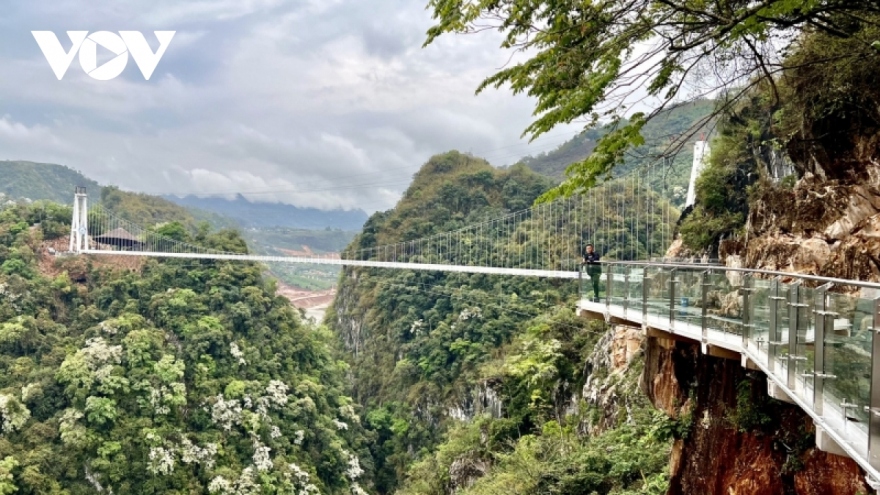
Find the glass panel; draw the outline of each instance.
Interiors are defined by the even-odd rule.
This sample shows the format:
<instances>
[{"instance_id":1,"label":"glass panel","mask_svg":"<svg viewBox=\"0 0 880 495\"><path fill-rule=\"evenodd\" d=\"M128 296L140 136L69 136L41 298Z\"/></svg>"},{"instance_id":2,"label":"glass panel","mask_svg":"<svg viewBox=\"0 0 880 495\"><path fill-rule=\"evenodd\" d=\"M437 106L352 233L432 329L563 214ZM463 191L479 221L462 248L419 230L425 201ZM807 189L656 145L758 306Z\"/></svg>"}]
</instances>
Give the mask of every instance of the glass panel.
<instances>
[{"instance_id":1,"label":"glass panel","mask_svg":"<svg viewBox=\"0 0 880 495\"><path fill-rule=\"evenodd\" d=\"M777 307L776 334L777 338L776 343L776 352L775 375L782 378L783 382L787 382L788 356L790 354L789 337L788 337L790 325L791 313L789 305L791 298L791 294L792 286L780 283L778 294Z\"/></svg>"},{"instance_id":2,"label":"glass panel","mask_svg":"<svg viewBox=\"0 0 880 495\"><path fill-rule=\"evenodd\" d=\"M739 291L742 278L740 272L714 272L709 274L708 281L711 286L708 293L707 302L707 326L710 331L718 332L728 339L741 335L742 319L742 296Z\"/></svg>"},{"instance_id":3,"label":"glass panel","mask_svg":"<svg viewBox=\"0 0 880 495\"><path fill-rule=\"evenodd\" d=\"M631 266L629 270L628 303L628 311L633 312L629 314L636 314L641 315L643 310L642 304L643 292L643 282L644 268L640 266Z\"/></svg>"},{"instance_id":4,"label":"glass panel","mask_svg":"<svg viewBox=\"0 0 880 495\"><path fill-rule=\"evenodd\" d=\"M647 298L648 314L649 318L665 318L668 322L669 308L668 290L670 276L669 269L665 269L657 267L648 267L648 274L649 280L645 282L647 286Z\"/></svg>"},{"instance_id":5,"label":"glass panel","mask_svg":"<svg viewBox=\"0 0 880 495\"><path fill-rule=\"evenodd\" d=\"M623 306L623 302L626 296L627 290L625 282L625 275L630 269L625 265L613 265L610 270L612 278L610 285L609 296L610 294L610 304L619 306ZM607 274L605 280L607 284Z\"/></svg>"},{"instance_id":6,"label":"glass panel","mask_svg":"<svg viewBox=\"0 0 880 495\"><path fill-rule=\"evenodd\" d=\"M753 278L751 282L752 290L750 294L749 320L751 324L751 337L749 341L749 348L758 354L762 364L767 364L768 341L770 340L770 314L771 302L770 297L773 284L772 280Z\"/></svg>"},{"instance_id":7,"label":"glass panel","mask_svg":"<svg viewBox=\"0 0 880 495\"><path fill-rule=\"evenodd\" d=\"M702 272L694 270L678 270L676 277L676 291L674 315L677 323L688 324L700 329L702 325L702 311L701 307L702 301L702 292L701 288L702 276Z\"/></svg>"},{"instance_id":8,"label":"glass panel","mask_svg":"<svg viewBox=\"0 0 880 495\"><path fill-rule=\"evenodd\" d=\"M824 395L827 403L838 405L844 403L854 405L825 413L838 414L843 418L845 409L845 428L861 429L864 441L855 441L850 443L863 455L867 455L868 415L864 408L869 404L871 365L871 328L873 321L873 301L840 294L828 294L828 309L832 321L826 328L824 357L825 361L825 373L835 376L824 380ZM844 437L855 439L852 434Z\"/></svg>"},{"instance_id":9,"label":"glass panel","mask_svg":"<svg viewBox=\"0 0 880 495\"><path fill-rule=\"evenodd\" d=\"M795 373L798 384L795 388L796 393L803 399L811 404L813 400L813 385L815 322L815 307L816 289L801 286L798 290L797 312L798 318L795 355L793 359L795 363Z\"/></svg>"}]
</instances>

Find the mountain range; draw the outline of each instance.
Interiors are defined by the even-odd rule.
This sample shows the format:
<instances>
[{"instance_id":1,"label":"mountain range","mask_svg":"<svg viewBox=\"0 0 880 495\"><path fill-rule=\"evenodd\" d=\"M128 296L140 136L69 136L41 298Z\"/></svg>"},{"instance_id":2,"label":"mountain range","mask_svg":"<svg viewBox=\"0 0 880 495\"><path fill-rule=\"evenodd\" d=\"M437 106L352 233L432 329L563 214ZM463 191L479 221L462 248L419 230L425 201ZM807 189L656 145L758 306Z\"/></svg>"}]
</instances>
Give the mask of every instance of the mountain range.
<instances>
[{"instance_id":1,"label":"mountain range","mask_svg":"<svg viewBox=\"0 0 880 495\"><path fill-rule=\"evenodd\" d=\"M183 206L213 212L236 220L244 228L267 228L282 227L314 230L328 228L352 231L360 231L368 217L364 210L322 210L314 208L304 208L278 203L254 203L239 195L233 200L212 197L200 198L192 195L181 198L176 196L166 195L165 199Z\"/></svg>"}]
</instances>

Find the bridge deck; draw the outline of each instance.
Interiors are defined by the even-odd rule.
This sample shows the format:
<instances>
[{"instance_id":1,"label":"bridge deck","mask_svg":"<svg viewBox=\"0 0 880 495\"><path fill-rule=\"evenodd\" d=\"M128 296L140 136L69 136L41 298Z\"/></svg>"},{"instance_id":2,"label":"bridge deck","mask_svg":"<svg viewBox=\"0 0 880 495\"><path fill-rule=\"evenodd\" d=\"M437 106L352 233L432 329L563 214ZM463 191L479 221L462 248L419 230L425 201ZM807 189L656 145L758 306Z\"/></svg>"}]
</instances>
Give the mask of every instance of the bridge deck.
<instances>
[{"instance_id":1,"label":"bridge deck","mask_svg":"<svg viewBox=\"0 0 880 495\"><path fill-rule=\"evenodd\" d=\"M804 376L796 381L794 389L788 386L788 360L783 357L770 360L766 351L744 343L741 335L711 329L707 329L704 336L702 325L676 319L670 319L668 315L644 314L641 307L633 308L582 299L579 304L579 312L601 315L607 320L613 319L646 329L659 330L673 338L678 337L700 343L704 353L708 353L710 347L720 348L740 355L742 365L760 369L768 378L771 396L796 404L811 416L817 428L817 444L823 450L840 455L846 455L855 460L870 474L876 474L867 459L869 435L865 423L852 422L841 406L844 402L825 391L822 396L822 414L815 411L813 402L809 403L803 398L813 398L814 387ZM828 437L834 441L828 443Z\"/></svg>"}]
</instances>

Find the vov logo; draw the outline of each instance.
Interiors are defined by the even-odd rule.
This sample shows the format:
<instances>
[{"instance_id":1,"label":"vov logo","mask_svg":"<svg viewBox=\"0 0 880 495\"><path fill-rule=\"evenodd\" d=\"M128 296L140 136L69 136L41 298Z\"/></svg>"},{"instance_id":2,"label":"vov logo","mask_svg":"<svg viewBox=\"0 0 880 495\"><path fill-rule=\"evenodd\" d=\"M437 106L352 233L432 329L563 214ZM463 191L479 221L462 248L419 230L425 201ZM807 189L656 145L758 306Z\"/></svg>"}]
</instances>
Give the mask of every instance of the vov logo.
<instances>
[{"instance_id":1,"label":"vov logo","mask_svg":"<svg viewBox=\"0 0 880 495\"><path fill-rule=\"evenodd\" d=\"M130 54L141 71L145 79L149 80L175 34L175 31L154 31L159 43L159 49L154 53L147 42L143 34L137 31L120 31L118 35L107 31L100 31L89 34L88 31L68 31L67 34L73 46L69 51L65 51L56 35L50 31L31 31L57 78L61 80L78 52L81 67L92 78L103 81L112 80L121 74L127 65ZM99 67L97 63L98 45L117 55Z\"/></svg>"}]
</instances>

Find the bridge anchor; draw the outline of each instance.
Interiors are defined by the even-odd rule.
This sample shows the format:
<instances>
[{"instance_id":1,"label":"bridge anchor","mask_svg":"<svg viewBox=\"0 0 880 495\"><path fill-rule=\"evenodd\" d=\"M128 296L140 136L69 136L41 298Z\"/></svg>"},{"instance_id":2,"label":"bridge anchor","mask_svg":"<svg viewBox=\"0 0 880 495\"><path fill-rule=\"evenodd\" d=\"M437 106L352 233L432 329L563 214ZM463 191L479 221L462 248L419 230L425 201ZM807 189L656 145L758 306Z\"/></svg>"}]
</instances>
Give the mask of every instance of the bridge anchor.
<instances>
[{"instance_id":1,"label":"bridge anchor","mask_svg":"<svg viewBox=\"0 0 880 495\"><path fill-rule=\"evenodd\" d=\"M69 248L69 252L79 254L84 250L89 250L88 223L87 196L85 187L76 187L74 200L71 229Z\"/></svg>"}]
</instances>

